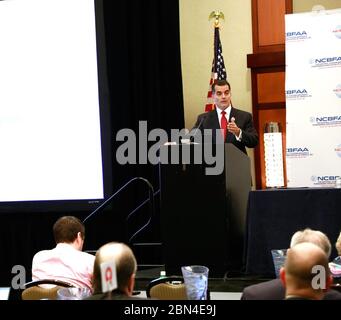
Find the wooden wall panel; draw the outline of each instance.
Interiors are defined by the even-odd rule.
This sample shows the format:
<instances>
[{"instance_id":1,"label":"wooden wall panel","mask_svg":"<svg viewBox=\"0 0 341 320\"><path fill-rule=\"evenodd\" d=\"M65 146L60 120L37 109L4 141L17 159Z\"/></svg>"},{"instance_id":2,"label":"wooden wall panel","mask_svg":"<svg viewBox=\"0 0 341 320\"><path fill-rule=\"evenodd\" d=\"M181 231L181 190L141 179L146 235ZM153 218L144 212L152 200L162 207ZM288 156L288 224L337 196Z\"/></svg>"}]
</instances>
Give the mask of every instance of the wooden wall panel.
<instances>
[{"instance_id":1,"label":"wooden wall panel","mask_svg":"<svg viewBox=\"0 0 341 320\"><path fill-rule=\"evenodd\" d=\"M260 145L255 148L255 153L256 189L265 188L264 147L263 134L265 123L273 121L281 124L284 132L283 137L283 153L285 156L285 129L286 125L285 118L285 14L292 14L293 6L293 0L251 0L252 6L252 25L253 47L253 53L247 56L247 65L251 70L252 92L252 105L253 117L260 136Z\"/></svg>"},{"instance_id":2,"label":"wooden wall panel","mask_svg":"<svg viewBox=\"0 0 341 320\"><path fill-rule=\"evenodd\" d=\"M284 16L286 9L285 2L277 0L258 0L258 32L259 46L264 46L281 44L285 44L285 37Z\"/></svg>"},{"instance_id":3,"label":"wooden wall panel","mask_svg":"<svg viewBox=\"0 0 341 320\"><path fill-rule=\"evenodd\" d=\"M286 13L292 13L292 0L252 0L252 17L253 39L253 53L283 51L285 50L285 20L284 18Z\"/></svg>"},{"instance_id":4,"label":"wooden wall panel","mask_svg":"<svg viewBox=\"0 0 341 320\"><path fill-rule=\"evenodd\" d=\"M258 103L285 102L285 72L269 72L267 73L258 73L257 76L258 101Z\"/></svg>"},{"instance_id":5,"label":"wooden wall panel","mask_svg":"<svg viewBox=\"0 0 341 320\"><path fill-rule=\"evenodd\" d=\"M260 159L261 181L261 187L262 189L266 188L265 170L264 151L264 131L266 123L271 122L279 122L281 126L282 132L283 153L284 167L284 180L286 183L286 166L285 162L286 148L286 112L285 108L278 108L274 109L265 109L259 110L258 115L258 122L259 144Z\"/></svg>"}]
</instances>

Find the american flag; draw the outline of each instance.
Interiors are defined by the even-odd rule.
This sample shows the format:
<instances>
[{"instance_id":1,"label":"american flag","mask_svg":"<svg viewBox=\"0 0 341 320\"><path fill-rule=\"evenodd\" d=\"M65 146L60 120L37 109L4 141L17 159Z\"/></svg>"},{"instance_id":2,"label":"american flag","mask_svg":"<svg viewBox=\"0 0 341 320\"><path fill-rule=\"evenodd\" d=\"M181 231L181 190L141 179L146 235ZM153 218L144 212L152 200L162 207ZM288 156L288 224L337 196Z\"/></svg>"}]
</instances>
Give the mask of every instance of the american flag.
<instances>
[{"instance_id":1,"label":"american flag","mask_svg":"<svg viewBox=\"0 0 341 320\"><path fill-rule=\"evenodd\" d=\"M220 38L219 27L215 27L214 34L214 56L212 64L211 77L207 96L207 100L205 108L205 112L213 110L215 108L212 97L212 85L215 80L218 79L218 80L227 79L227 75L226 71L223 57L222 52L222 48Z\"/></svg>"}]
</instances>

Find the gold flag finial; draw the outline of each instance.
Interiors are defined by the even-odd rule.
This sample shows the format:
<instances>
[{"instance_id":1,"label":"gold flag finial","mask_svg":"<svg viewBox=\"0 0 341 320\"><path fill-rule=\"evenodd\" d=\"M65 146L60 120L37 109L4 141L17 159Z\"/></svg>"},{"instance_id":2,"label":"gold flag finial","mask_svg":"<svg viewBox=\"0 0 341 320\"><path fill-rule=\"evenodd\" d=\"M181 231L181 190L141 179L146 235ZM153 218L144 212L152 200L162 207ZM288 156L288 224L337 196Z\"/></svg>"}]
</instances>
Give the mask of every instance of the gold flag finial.
<instances>
[{"instance_id":1,"label":"gold flag finial","mask_svg":"<svg viewBox=\"0 0 341 320\"><path fill-rule=\"evenodd\" d=\"M213 18L215 19L214 23L215 27L218 27L219 23L219 19L221 19L225 20L223 12L219 11L212 11L210 15L209 16L209 20L213 19Z\"/></svg>"}]
</instances>

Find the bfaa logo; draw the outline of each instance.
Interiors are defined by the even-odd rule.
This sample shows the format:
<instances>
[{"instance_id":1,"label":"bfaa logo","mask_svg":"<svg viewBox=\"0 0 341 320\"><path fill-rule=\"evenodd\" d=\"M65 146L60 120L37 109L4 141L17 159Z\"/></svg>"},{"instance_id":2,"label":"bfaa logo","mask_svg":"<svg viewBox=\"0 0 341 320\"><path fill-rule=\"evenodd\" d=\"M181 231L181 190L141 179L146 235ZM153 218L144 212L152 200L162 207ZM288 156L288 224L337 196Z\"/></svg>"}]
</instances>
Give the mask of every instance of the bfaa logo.
<instances>
[{"instance_id":1,"label":"bfaa logo","mask_svg":"<svg viewBox=\"0 0 341 320\"><path fill-rule=\"evenodd\" d=\"M296 99L304 99L312 97L312 95L304 88L297 89L297 88L295 89L290 89L286 90L286 98L289 99L293 100Z\"/></svg>"},{"instance_id":2,"label":"bfaa logo","mask_svg":"<svg viewBox=\"0 0 341 320\"><path fill-rule=\"evenodd\" d=\"M341 25L337 25L339 26L335 26L337 27L332 31L337 38L340 39L341 39Z\"/></svg>"},{"instance_id":3,"label":"bfaa logo","mask_svg":"<svg viewBox=\"0 0 341 320\"><path fill-rule=\"evenodd\" d=\"M289 95L307 95L308 93L306 89L293 89L291 90L286 90L286 94Z\"/></svg>"},{"instance_id":4,"label":"bfaa logo","mask_svg":"<svg viewBox=\"0 0 341 320\"><path fill-rule=\"evenodd\" d=\"M334 90L333 90L337 97L340 98L341 98L341 84L338 84Z\"/></svg>"},{"instance_id":5,"label":"bfaa logo","mask_svg":"<svg viewBox=\"0 0 341 320\"><path fill-rule=\"evenodd\" d=\"M286 150L286 156L290 158L305 158L312 155L307 147L301 146L303 147L288 147Z\"/></svg>"},{"instance_id":6,"label":"bfaa logo","mask_svg":"<svg viewBox=\"0 0 341 320\"><path fill-rule=\"evenodd\" d=\"M286 35L288 37L290 37L295 36L293 37L302 36L307 36L307 32L303 30L304 31L299 31L287 32Z\"/></svg>"},{"instance_id":7,"label":"bfaa logo","mask_svg":"<svg viewBox=\"0 0 341 320\"><path fill-rule=\"evenodd\" d=\"M300 40L309 39L310 37L305 30L301 30L303 31L294 31L286 32L286 39L289 40Z\"/></svg>"},{"instance_id":8,"label":"bfaa logo","mask_svg":"<svg viewBox=\"0 0 341 320\"><path fill-rule=\"evenodd\" d=\"M335 151L339 158L340 157L341 159L341 144L339 144L335 149Z\"/></svg>"}]
</instances>

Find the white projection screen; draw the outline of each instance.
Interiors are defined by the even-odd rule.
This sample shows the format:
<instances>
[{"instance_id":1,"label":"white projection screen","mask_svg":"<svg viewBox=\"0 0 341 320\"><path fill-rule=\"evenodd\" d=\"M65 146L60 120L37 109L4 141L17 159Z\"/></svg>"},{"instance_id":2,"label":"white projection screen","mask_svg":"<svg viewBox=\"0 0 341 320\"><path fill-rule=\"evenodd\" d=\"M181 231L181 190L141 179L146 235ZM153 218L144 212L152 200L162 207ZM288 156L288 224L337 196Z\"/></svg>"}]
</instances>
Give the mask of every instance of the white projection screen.
<instances>
[{"instance_id":1,"label":"white projection screen","mask_svg":"<svg viewBox=\"0 0 341 320\"><path fill-rule=\"evenodd\" d=\"M109 174L104 171L104 136L107 124L103 124L104 101L101 97L100 87L105 87L105 83L100 78L99 52L103 49L98 48L99 24L95 15L95 0L0 0L0 211L5 211L20 203L20 208L24 208L26 203L34 210L40 210L43 204L47 210L51 204L56 209L59 203L64 211L66 202L76 209L99 202L105 198L105 186L104 175L111 176L111 169Z\"/></svg>"}]
</instances>

